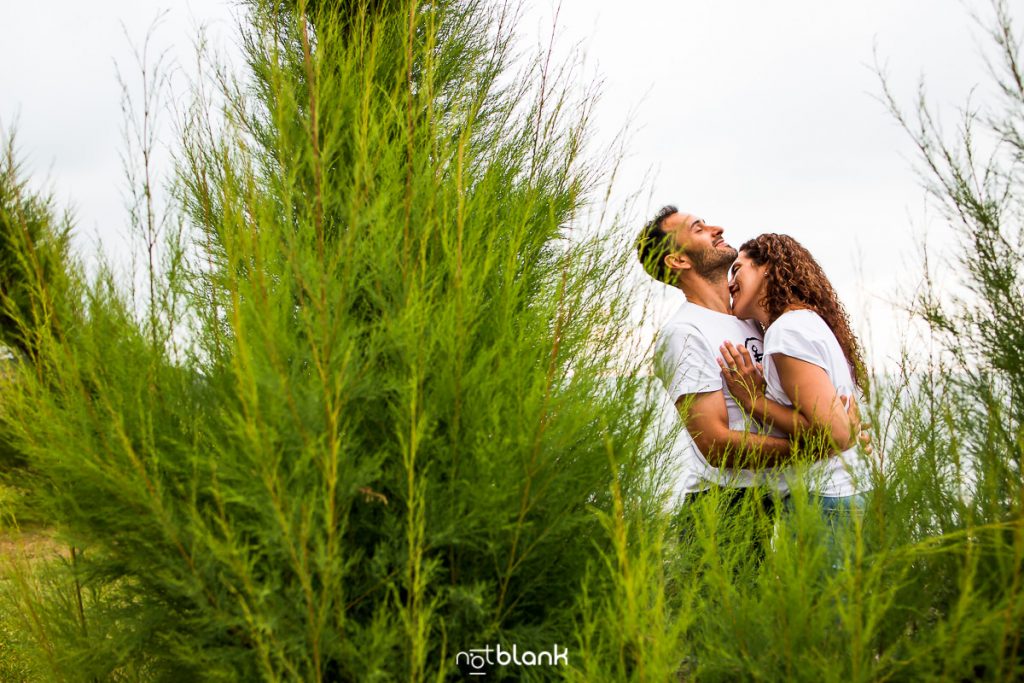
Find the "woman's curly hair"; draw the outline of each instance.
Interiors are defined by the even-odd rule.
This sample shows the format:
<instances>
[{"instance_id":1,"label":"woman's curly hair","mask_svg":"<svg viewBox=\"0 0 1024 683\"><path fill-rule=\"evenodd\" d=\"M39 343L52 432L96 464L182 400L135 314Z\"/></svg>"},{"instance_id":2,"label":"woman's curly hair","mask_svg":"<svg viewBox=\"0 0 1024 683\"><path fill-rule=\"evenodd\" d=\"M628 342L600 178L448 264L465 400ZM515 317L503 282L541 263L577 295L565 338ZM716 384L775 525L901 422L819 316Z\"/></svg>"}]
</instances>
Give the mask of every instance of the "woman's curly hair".
<instances>
[{"instance_id":1,"label":"woman's curly hair","mask_svg":"<svg viewBox=\"0 0 1024 683\"><path fill-rule=\"evenodd\" d=\"M821 267L807 249L790 236L778 234L766 233L747 241L740 246L739 251L746 254L757 266L768 265L765 273L766 295L759 303L767 313L770 325L788 308L794 305L812 310L824 320L836 337L845 356L853 371L854 380L861 389L866 388L863 360L859 343L851 328L846 311Z\"/></svg>"}]
</instances>

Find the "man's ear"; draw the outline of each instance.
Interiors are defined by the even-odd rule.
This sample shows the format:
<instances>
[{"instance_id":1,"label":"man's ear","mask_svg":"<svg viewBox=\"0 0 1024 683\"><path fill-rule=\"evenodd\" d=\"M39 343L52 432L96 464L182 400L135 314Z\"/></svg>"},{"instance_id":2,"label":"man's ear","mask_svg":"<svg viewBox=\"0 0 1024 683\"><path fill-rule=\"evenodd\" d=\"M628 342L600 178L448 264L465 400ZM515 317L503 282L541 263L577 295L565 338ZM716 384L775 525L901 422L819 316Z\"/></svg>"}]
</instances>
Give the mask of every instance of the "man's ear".
<instances>
[{"instance_id":1,"label":"man's ear","mask_svg":"<svg viewBox=\"0 0 1024 683\"><path fill-rule=\"evenodd\" d=\"M674 252L669 254L665 255L664 260L665 265L672 271L692 269L692 265L689 259L682 253L678 252Z\"/></svg>"}]
</instances>

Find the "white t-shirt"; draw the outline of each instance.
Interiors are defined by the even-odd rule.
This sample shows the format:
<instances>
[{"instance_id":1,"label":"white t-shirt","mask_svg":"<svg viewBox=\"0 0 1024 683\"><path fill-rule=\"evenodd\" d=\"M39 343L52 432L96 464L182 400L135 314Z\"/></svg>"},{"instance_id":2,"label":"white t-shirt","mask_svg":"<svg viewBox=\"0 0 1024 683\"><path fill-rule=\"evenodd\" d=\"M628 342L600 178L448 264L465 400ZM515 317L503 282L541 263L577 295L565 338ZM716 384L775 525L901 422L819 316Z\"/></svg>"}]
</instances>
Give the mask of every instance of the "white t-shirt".
<instances>
[{"instance_id":1,"label":"white t-shirt","mask_svg":"<svg viewBox=\"0 0 1024 683\"><path fill-rule=\"evenodd\" d=\"M745 346L755 360L761 361L763 342L761 334L755 323L685 302L660 330L655 346L655 373L666 387L674 405L680 396L722 390L727 408L730 430L758 432L758 423L747 419L724 385L717 359L720 355L719 347L727 340L738 346ZM749 470L712 467L687 433L685 446L680 440L676 462L678 473L674 489L678 496L707 489L712 484L731 487L745 487L767 482L785 491L785 481L773 473Z\"/></svg>"},{"instance_id":2,"label":"white t-shirt","mask_svg":"<svg viewBox=\"0 0 1024 683\"><path fill-rule=\"evenodd\" d=\"M779 353L813 364L824 369L837 392L842 395L856 396L856 388L850 366L834 333L816 312L809 310L795 310L782 314L765 332L763 370L766 383L766 397L786 406L794 405L783 389L772 355ZM854 447L843 452L810 464L806 471L808 491L824 496L848 496L870 490L867 462ZM795 476L791 471L787 476Z\"/></svg>"}]
</instances>

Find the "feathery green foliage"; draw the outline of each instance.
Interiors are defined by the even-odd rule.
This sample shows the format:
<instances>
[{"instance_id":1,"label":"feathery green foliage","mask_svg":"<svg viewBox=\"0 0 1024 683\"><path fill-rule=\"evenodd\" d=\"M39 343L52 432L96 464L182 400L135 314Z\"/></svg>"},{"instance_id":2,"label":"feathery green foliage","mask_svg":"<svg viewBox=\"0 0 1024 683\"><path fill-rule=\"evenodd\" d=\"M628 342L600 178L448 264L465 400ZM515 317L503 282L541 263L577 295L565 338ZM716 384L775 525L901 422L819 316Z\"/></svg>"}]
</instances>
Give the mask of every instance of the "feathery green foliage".
<instances>
[{"instance_id":1,"label":"feathery green foliage","mask_svg":"<svg viewBox=\"0 0 1024 683\"><path fill-rule=\"evenodd\" d=\"M875 450L882 457L872 479L874 489L863 515L838 530L840 557L829 556L822 516L798 485L783 511L768 519L756 505L726 513L717 497L682 509L664 535L650 519L637 518L624 554L607 574L614 589L581 599L579 680L660 681L672 678L719 681L1019 680L1024 674L1024 595L1021 591L1024 562L1024 424L1022 420L1024 296L1024 181L1024 91L1019 40L1007 2L995 0L992 36L998 52L996 78L1002 98L993 109L968 112L957 140L944 137L923 94L915 117L904 115L883 78L890 109L918 146L926 188L960 236L954 298L943 300L932 285L922 291L914 313L928 324L936 345L925 354L910 348L900 377L876 377L868 411L875 424ZM771 550L762 554L755 546L758 533Z\"/></svg>"},{"instance_id":2,"label":"feathery green foliage","mask_svg":"<svg viewBox=\"0 0 1024 683\"><path fill-rule=\"evenodd\" d=\"M42 342L37 335L51 335L58 317L67 317L67 311L57 312L56 307L61 306L68 298L67 272L70 266L69 246L70 216L57 217L52 197L29 188L21 171L14 144L14 135L9 135L0 157L0 298L4 304L0 311L0 342L9 350L31 357Z\"/></svg>"},{"instance_id":3,"label":"feathery green foliage","mask_svg":"<svg viewBox=\"0 0 1024 683\"><path fill-rule=\"evenodd\" d=\"M7 138L0 157L0 384L7 384L19 364L27 359L38 360L40 347L45 346L55 334L73 334L76 315L69 303L72 299L71 259L69 251L70 215L57 216L52 197L29 187L24 177L15 148L15 137L12 132ZM28 496L30 478L23 453L12 444L8 431L0 425L0 520L29 522L35 517Z\"/></svg>"},{"instance_id":4,"label":"feathery green foliage","mask_svg":"<svg viewBox=\"0 0 1024 683\"><path fill-rule=\"evenodd\" d=\"M184 126L173 198L190 230L167 227L161 247L152 223L140 225L150 252L150 291L136 300L104 269L88 281L62 248L51 248L53 272L24 269L37 245L65 245L56 227L13 243L2 277L28 286L4 290L5 340L32 340L2 391L2 425L32 476L34 497L69 548L59 560L28 565L0 557L0 637L0 672L32 680L459 680L456 653L495 643L526 649L569 648L568 666L488 668L487 679L596 681L735 680L1017 680L1024 674L1024 516L1021 334L1024 77L1009 9L997 0L993 36L1000 52L1002 108L969 115L958 140L943 138L923 97L914 120L888 101L920 149L927 186L960 234L961 296L945 302L929 287L916 303L939 344L927 355L908 356L901 378L877 378L867 410L876 425L874 489L864 515L837 529L838 553L830 552L822 515L799 485L774 513L715 494L666 514L659 495L670 434L657 427L657 405L641 381L608 379L624 325L613 291L620 264L595 242L570 239L563 227L579 215L601 174L583 155L590 98L565 87L570 74L542 66L518 79L509 72L511 9L470 3L252 3L244 36L248 75L237 82L220 70L216 94L199 89ZM3 197L4 226L63 226L46 202L30 202ZM980 163L978 139L987 135L1000 144Z\"/></svg>"},{"instance_id":5,"label":"feathery green foliage","mask_svg":"<svg viewBox=\"0 0 1024 683\"><path fill-rule=\"evenodd\" d=\"M615 279L625 256L611 259L591 240L569 239L565 227L578 213L601 173L581 156L591 98L544 68L516 79L509 74L511 8L441 2L278 6L254 4L244 35L249 78L221 81L219 112L200 91L184 125L175 197L195 231L191 245L173 230L150 263L150 291L141 302L130 300L107 271L82 286L80 327L74 336L53 336L5 393L4 423L43 482L46 511L75 551L62 579L8 596L47 658L41 663L56 679L235 680L417 680L458 676L455 653L497 641L539 651L570 639L580 585L605 543L596 510L612 510L611 481L627 496L648 471L641 442L648 413L636 408L636 382L608 380L617 338L614 295L600 289Z\"/></svg>"}]
</instances>

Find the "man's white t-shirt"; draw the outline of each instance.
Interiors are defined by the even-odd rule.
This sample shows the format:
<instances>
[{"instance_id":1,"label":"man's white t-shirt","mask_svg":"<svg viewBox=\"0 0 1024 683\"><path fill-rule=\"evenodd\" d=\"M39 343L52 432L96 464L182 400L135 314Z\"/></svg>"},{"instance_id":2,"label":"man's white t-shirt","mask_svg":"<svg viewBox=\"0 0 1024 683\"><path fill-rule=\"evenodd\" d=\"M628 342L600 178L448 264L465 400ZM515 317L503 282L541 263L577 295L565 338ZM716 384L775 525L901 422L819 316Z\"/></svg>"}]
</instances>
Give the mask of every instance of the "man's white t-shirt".
<instances>
[{"instance_id":1,"label":"man's white t-shirt","mask_svg":"<svg viewBox=\"0 0 1024 683\"><path fill-rule=\"evenodd\" d=\"M720 355L719 347L727 340L737 346L745 346L755 361L761 361L763 342L758 326L751 321L741 320L732 315L720 313L685 301L662 328L658 336L655 349L655 373L665 386L674 404L681 396L722 390L727 408L730 430L758 432L758 425L752 420L748 420L725 387L717 360ZM677 496L705 490L712 484L729 487L746 487L766 482L785 490L785 483L781 478L770 473L743 469L717 468L711 466L687 434L686 445L680 444L675 458L678 472L674 488Z\"/></svg>"},{"instance_id":2,"label":"man's white t-shirt","mask_svg":"<svg viewBox=\"0 0 1024 683\"><path fill-rule=\"evenodd\" d=\"M809 310L795 310L782 314L765 332L763 370L766 383L766 397L785 406L794 405L783 389L772 355L779 353L816 365L824 370L838 393L842 395L855 396L855 386L850 366L834 333L816 312ZM869 490L868 463L854 447L843 452L812 463L806 471L808 490L819 495L834 497L854 495Z\"/></svg>"}]
</instances>

